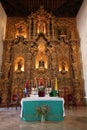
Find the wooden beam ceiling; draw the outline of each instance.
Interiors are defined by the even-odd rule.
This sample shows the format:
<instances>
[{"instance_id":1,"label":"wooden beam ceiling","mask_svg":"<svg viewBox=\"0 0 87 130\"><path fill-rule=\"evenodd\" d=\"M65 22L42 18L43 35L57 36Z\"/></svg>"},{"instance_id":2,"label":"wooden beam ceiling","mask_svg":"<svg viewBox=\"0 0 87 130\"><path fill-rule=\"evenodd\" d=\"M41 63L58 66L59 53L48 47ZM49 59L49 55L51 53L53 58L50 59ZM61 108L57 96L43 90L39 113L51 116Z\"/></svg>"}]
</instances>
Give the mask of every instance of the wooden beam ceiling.
<instances>
[{"instance_id":1,"label":"wooden beam ceiling","mask_svg":"<svg viewBox=\"0 0 87 130\"><path fill-rule=\"evenodd\" d=\"M34 12L40 8L40 6L43 6L45 10L46 9L48 12L52 12L55 16L60 17L76 17L77 14L79 9L80 9L81 5L83 1L84 0L1 0L1 3L3 7L4 8L7 15L7 16L14 17L21 17L25 16L23 17L27 16L33 12Z\"/></svg>"}]
</instances>

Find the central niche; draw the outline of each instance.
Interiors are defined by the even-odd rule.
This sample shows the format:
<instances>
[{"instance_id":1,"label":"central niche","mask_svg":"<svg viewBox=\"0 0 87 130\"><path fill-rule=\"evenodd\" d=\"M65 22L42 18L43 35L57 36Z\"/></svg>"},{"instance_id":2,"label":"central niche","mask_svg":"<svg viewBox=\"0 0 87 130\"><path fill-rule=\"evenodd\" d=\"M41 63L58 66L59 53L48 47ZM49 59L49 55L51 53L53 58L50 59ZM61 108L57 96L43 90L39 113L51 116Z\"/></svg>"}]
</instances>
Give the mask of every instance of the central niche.
<instances>
[{"instance_id":1,"label":"central niche","mask_svg":"<svg viewBox=\"0 0 87 130\"><path fill-rule=\"evenodd\" d=\"M40 43L38 46L38 54L37 54L35 59L36 61L36 69L47 69L48 67L48 58L45 52L45 50L46 48L44 43Z\"/></svg>"}]
</instances>

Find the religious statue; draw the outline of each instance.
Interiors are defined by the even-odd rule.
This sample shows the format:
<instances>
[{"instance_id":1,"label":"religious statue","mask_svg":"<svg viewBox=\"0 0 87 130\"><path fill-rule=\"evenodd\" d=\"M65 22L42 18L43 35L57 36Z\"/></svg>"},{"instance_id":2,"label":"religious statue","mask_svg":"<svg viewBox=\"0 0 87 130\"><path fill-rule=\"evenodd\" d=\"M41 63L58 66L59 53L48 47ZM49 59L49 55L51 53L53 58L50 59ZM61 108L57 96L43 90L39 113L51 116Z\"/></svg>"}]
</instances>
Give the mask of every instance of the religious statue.
<instances>
[{"instance_id":1,"label":"religious statue","mask_svg":"<svg viewBox=\"0 0 87 130\"><path fill-rule=\"evenodd\" d=\"M39 62L39 67L44 67L44 62L45 61L41 60Z\"/></svg>"},{"instance_id":2,"label":"religious statue","mask_svg":"<svg viewBox=\"0 0 87 130\"><path fill-rule=\"evenodd\" d=\"M65 63L66 62L62 61L62 70L65 71Z\"/></svg>"},{"instance_id":3,"label":"religious statue","mask_svg":"<svg viewBox=\"0 0 87 130\"><path fill-rule=\"evenodd\" d=\"M46 30L44 19L43 21L40 17L39 19L38 26L38 33L47 33L45 32Z\"/></svg>"},{"instance_id":4,"label":"religious statue","mask_svg":"<svg viewBox=\"0 0 87 130\"><path fill-rule=\"evenodd\" d=\"M66 67L66 65L64 61L62 61L61 66L62 70L61 68L61 73L65 73L66 71L65 65Z\"/></svg>"},{"instance_id":5,"label":"religious statue","mask_svg":"<svg viewBox=\"0 0 87 130\"><path fill-rule=\"evenodd\" d=\"M22 70L22 61L20 59L17 64L17 72L21 72Z\"/></svg>"}]
</instances>

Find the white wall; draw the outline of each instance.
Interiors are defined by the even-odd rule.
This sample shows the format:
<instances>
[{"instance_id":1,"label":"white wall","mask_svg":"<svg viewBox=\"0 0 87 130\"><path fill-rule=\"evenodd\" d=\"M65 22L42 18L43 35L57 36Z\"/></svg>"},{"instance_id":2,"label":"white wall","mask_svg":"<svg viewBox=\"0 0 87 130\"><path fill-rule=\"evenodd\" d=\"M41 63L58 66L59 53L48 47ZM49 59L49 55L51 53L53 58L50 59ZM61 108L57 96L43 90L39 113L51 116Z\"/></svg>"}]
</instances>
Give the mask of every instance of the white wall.
<instances>
[{"instance_id":1,"label":"white wall","mask_svg":"<svg viewBox=\"0 0 87 130\"><path fill-rule=\"evenodd\" d=\"M7 17L5 12L0 2L0 72L1 70L2 61L3 47L3 41L5 38L6 27Z\"/></svg>"},{"instance_id":2,"label":"white wall","mask_svg":"<svg viewBox=\"0 0 87 130\"><path fill-rule=\"evenodd\" d=\"M84 0L80 9L78 13L76 18L77 22L77 26L79 34L81 41L81 49L82 57L83 71L84 80L85 94L86 98L87 96L87 0ZM86 102L87 104L87 101Z\"/></svg>"}]
</instances>

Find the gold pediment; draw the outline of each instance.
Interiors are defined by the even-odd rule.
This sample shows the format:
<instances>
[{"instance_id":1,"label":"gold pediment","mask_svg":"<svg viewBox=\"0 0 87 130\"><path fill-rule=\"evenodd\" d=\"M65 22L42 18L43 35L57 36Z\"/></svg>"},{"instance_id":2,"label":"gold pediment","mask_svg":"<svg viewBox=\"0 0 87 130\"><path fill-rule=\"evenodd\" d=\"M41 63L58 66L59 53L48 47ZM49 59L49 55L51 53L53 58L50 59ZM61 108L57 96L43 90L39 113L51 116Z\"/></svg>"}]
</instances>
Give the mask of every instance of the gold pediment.
<instances>
[{"instance_id":1,"label":"gold pediment","mask_svg":"<svg viewBox=\"0 0 87 130\"><path fill-rule=\"evenodd\" d=\"M32 14L28 16L28 19L32 17L32 18L36 18L37 21L38 19L38 17L42 17L43 15L43 18L47 19L46 20L50 18L51 17L55 17L51 14L53 13L48 13L44 8L43 6L40 6L39 10L38 10L34 13L30 13Z\"/></svg>"}]
</instances>

